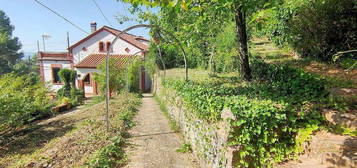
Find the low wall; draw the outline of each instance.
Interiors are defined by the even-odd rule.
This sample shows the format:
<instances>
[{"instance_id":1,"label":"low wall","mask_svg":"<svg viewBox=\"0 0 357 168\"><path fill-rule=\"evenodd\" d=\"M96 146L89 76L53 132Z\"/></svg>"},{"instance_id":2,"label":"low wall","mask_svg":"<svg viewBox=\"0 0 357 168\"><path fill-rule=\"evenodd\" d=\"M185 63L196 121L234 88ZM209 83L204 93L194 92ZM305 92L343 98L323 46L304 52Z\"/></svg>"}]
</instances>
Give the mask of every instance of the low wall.
<instances>
[{"instance_id":1,"label":"low wall","mask_svg":"<svg viewBox=\"0 0 357 168\"><path fill-rule=\"evenodd\" d=\"M193 111L184 107L182 99L176 94L174 90L164 88L160 83L162 82L159 79L157 87L157 96L167 105L168 112L172 119L174 119L179 127L187 143L191 144L193 152L202 168L229 168L233 167L234 163L233 156L237 148L232 147L228 146L228 138L231 126L230 121L235 119L230 111L226 109L221 113L222 120L216 123L209 123L206 121L197 118L197 117Z\"/></svg>"}]
</instances>

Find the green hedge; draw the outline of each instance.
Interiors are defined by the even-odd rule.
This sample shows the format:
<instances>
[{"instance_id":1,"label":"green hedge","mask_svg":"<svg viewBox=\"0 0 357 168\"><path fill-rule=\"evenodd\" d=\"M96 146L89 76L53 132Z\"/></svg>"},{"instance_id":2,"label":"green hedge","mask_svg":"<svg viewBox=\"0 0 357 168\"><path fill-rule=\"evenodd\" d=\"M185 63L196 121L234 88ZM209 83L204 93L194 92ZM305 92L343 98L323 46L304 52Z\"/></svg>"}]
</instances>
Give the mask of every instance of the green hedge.
<instances>
[{"instance_id":1,"label":"green hedge","mask_svg":"<svg viewBox=\"0 0 357 168\"><path fill-rule=\"evenodd\" d=\"M327 96L327 92L324 87L324 80L312 75L296 69L267 65L263 63L253 63L263 69L261 72L255 74L256 81L248 84L243 84L239 86L228 86L218 82L212 83L186 82L181 80L169 79L163 82L165 88L174 89L177 93L184 101L185 106L192 109L199 118L212 122L220 120L220 115L223 108L229 108L238 120L232 122L233 130L231 133L230 144L241 146L238 158L239 162L237 167L263 167L271 164L275 162L279 162L289 157L294 153L301 152L301 139L306 140L310 134L307 135L303 134L307 132L311 133L312 128L316 129L323 119L313 105L325 100ZM305 136L296 136L301 134Z\"/></svg>"}]
</instances>

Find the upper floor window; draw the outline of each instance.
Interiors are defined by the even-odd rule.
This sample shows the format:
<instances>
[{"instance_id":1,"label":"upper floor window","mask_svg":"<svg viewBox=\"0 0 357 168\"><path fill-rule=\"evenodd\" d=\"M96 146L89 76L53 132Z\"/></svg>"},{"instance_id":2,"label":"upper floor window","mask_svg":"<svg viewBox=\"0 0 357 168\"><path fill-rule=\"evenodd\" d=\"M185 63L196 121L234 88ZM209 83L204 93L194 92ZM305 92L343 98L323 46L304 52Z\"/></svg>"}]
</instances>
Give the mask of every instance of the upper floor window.
<instances>
[{"instance_id":1,"label":"upper floor window","mask_svg":"<svg viewBox=\"0 0 357 168\"><path fill-rule=\"evenodd\" d=\"M108 52L110 49L111 42L107 42L106 44L107 50ZM111 52L112 52L113 51L111 51Z\"/></svg>"},{"instance_id":2,"label":"upper floor window","mask_svg":"<svg viewBox=\"0 0 357 168\"><path fill-rule=\"evenodd\" d=\"M125 48L125 50L128 54L130 51L130 49L129 48Z\"/></svg>"},{"instance_id":3,"label":"upper floor window","mask_svg":"<svg viewBox=\"0 0 357 168\"><path fill-rule=\"evenodd\" d=\"M104 52L104 43L103 42L99 42L99 52Z\"/></svg>"}]
</instances>

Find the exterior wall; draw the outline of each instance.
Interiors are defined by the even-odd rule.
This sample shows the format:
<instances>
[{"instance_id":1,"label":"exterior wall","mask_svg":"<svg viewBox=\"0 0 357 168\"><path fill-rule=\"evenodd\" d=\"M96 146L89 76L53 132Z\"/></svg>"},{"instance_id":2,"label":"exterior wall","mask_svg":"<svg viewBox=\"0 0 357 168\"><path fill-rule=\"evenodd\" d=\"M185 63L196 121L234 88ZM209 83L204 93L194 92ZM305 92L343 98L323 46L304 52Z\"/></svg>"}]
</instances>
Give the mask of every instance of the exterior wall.
<instances>
[{"instance_id":1,"label":"exterior wall","mask_svg":"<svg viewBox=\"0 0 357 168\"><path fill-rule=\"evenodd\" d=\"M74 64L78 63L90 54L101 53L105 54L107 52L99 52L99 42L103 42L105 45L105 49L107 48L106 45L107 42L111 42L114 40L115 36L112 34L106 31L102 31L97 34L84 42L80 44L72 49L72 52ZM130 54L134 54L142 50L121 39L118 39L114 45L113 48L113 54L123 54L127 55ZM125 51L126 47L127 48L131 51L129 53ZM86 47L86 51L82 50L84 48L82 47Z\"/></svg>"},{"instance_id":2,"label":"exterior wall","mask_svg":"<svg viewBox=\"0 0 357 168\"><path fill-rule=\"evenodd\" d=\"M53 84L52 81L53 81L52 70L51 65L56 65L60 64L62 67L60 68L64 68L71 69L71 63L68 61L42 61L42 65L44 82L45 82L47 86L49 86L51 90L55 92L59 90L62 86L62 84Z\"/></svg>"},{"instance_id":3,"label":"exterior wall","mask_svg":"<svg viewBox=\"0 0 357 168\"><path fill-rule=\"evenodd\" d=\"M111 33L105 30L103 30L97 34L70 50L71 56L73 58L73 62L67 61L43 61L43 63L40 63L40 70L43 75L41 74L41 78L43 76L43 81L47 83L50 87L53 92L58 91L62 86L62 84L52 84L52 73L51 64L60 64L62 68L73 69L77 71L78 76L76 82L76 86L79 87L78 80L83 80L88 73L99 72L99 71L93 68L74 68L73 65L75 65L91 54L104 54L107 52L99 52L99 42L103 42L105 45L104 47L106 51L107 45L106 47L107 42L112 42L116 36ZM113 54L117 54L130 55L136 54L142 50L129 43L119 38L113 46ZM90 86L84 86L85 93L94 93L93 84ZM151 84L150 79L146 74L145 83ZM147 89L151 86L149 85L144 89ZM127 47L130 51L128 52L126 51ZM84 47L87 50L83 50ZM148 42L144 42L145 44Z\"/></svg>"},{"instance_id":4,"label":"exterior wall","mask_svg":"<svg viewBox=\"0 0 357 168\"><path fill-rule=\"evenodd\" d=\"M75 68L75 69L77 72L77 80L83 80L86 75L92 73L96 72L99 73L99 70L91 68ZM93 84L93 82L91 86L84 86L85 92L86 93L94 93ZM79 87L78 82L76 80L76 84L79 89ZM92 83L93 81L92 77L93 77L92 75L91 77Z\"/></svg>"}]
</instances>

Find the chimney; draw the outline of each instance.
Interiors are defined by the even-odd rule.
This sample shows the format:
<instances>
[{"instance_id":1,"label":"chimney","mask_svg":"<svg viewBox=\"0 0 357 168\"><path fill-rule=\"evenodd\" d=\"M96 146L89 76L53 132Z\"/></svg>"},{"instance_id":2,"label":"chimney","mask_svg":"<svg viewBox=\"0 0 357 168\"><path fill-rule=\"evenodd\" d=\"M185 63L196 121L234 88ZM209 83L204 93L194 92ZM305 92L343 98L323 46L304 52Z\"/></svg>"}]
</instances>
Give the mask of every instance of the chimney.
<instances>
[{"instance_id":1,"label":"chimney","mask_svg":"<svg viewBox=\"0 0 357 168\"><path fill-rule=\"evenodd\" d=\"M91 29L91 33L95 32L97 29L97 23L96 22L92 22L91 24L90 22Z\"/></svg>"}]
</instances>

